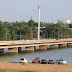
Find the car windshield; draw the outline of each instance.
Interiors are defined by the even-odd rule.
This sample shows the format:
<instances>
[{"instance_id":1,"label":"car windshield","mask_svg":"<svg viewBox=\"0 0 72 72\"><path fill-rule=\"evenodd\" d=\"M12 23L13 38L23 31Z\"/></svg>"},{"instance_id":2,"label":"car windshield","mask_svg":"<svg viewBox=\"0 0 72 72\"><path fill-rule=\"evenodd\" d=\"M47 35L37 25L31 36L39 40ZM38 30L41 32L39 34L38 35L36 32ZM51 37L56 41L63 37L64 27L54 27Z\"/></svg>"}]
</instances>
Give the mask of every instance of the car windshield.
<instances>
[{"instance_id":1,"label":"car windshield","mask_svg":"<svg viewBox=\"0 0 72 72\"><path fill-rule=\"evenodd\" d=\"M21 58L21 60L24 60L24 58Z\"/></svg>"},{"instance_id":2,"label":"car windshield","mask_svg":"<svg viewBox=\"0 0 72 72\"><path fill-rule=\"evenodd\" d=\"M63 61L61 58L59 61Z\"/></svg>"},{"instance_id":3,"label":"car windshield","mask_svg":"<svg viewBox=\"0 0 72 72\"><path fill-rule=\"evenodd\" d=\"M42 59L42 61L45 61L45 59Z\"/></svg>"},{"instance_id":4,"label":"car windshield","mask_svg":"<svg viewBox=\"0 0 72 72\"><path fill-rule=\"evenodd\" d=\"M50 60L48 61L52 61L54 60Z\"/></svg>"},{"instance_id":5,"label":"car windshield","mask_svg":"<svg viewBox=\"0 0 72 72\"><path fill-rule=\"evenodd\" d=\"M39 57L36 57L36 59L39 59Z\"/></svg>"},{"instance_id":6,"label":"car windshield","mask_svg":"<svg viewBox=\"0 0 72 72\"><path fill-rule=\"evenodd\" d=\"M38 59L33 59L36 60Z\"/></svg>"},{"instance_id":7,"label":"car windshield","mask_svg":"<svg viewBox=\"0 0 72 72\"><path fill-rule=\"evenodd\" d=\"M58 61L57 59L56 61Z\"/></svg>"}]
</instances>

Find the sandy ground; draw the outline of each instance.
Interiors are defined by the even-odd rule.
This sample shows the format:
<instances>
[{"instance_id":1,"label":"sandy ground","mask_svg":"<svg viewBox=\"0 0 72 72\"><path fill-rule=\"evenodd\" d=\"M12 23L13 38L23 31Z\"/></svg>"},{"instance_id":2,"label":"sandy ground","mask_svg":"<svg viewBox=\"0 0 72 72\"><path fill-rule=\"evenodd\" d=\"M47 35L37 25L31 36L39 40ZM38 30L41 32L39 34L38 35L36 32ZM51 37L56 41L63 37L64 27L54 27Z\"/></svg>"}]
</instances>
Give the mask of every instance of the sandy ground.
<instances>
[{"instance_id":1,"label":"sandy ground","mask_svg":"<svg viewBox=\"0 0 72 72\"><path fill-rule=\"evenodd\" d=\"M53 64L55 65L45 64L25 64L15 63L1 62L0 63L0 69L4 69L15 70L19 70L30 71L43 72L72 72L72 65L57 65Z\"/></svg>"}]
</instances>

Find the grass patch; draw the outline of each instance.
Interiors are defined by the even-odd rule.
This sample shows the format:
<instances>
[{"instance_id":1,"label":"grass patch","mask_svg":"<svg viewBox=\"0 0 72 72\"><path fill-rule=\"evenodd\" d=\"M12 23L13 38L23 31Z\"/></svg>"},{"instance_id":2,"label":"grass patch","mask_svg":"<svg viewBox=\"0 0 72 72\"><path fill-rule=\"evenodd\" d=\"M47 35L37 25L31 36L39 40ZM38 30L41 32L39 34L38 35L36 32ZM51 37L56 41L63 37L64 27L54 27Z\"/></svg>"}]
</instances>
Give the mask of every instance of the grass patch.
<instances>
[{"instance_id":1,"label":"grass patch","mask_svg":"<svg viewBox=\"0 0 72 72\"><path fill-rule=\"evenodd\" d=\"M5 72L7 70L3 69L0 69L0 72Z\"/></svg>"},{"instance_id":2,"label":"grass patch","mask_svg":"<svg viewBox=\"0 0 72 72\"><path fill-rule=\"evenodd\" d=\"M30 71L18 70L10 70L4 69L0 69L0 72L36 72L34 71Z\"/></svg>"}]
</instances>

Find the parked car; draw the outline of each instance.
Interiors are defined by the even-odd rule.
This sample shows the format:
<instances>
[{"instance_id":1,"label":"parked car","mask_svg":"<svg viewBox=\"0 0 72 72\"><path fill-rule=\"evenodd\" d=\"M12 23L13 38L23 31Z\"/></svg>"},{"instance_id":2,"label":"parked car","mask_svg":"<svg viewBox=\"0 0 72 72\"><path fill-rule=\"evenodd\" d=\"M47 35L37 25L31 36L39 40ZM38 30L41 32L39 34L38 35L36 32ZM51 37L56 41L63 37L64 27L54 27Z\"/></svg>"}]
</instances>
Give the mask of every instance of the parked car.
<instances>
[{"instance_id":1,"label":"parked car","mask_svg":"<svg viewBox=\"0 0 72 72\"><path fill-rule=\"evenodd\" d=\"M25 58L21 58L19 62L20 63L28 63L28 60Z\"/></svg>"},{"instance_id":2,"label":"parked car","mask_svg":"<svg viewBox=\"0 0 72 72\"><path fill-rule=\"evenodd\" d=\"M41 60L41 64L47 64L47 60L43 59Z\"/></svg>"},{"instance_id":3,"label":"parked car","mask_svg":"<svg viewBox=\"0 0 72 72\"><path fill-rule=\"evenodd\" d=\"M55 63L58 64L67 64L67 61L66 61L62 59L58 59L60 60L56 60Z\"/></svg>"},{"instance_id":4,"label":"parked car","mask_svg":"<svg viewBox=\"0 0 72 72\"><path fill-rule=\"evenodd\" d=\"M40 63L40 59L41 58L37 57L31 62L34 63Z\"/></svg>"},{"instance_id":5,"label":"parked car","mask_svg":"<svg viewBox=\"0 0 72 72\"><path fill-rule=\"evenodd\" d=\"M52 60L48 60L48 64L54 64L54 61Z\"/></svg>"},{"instance_id":6,"label":"parked car","mask_svg":"<svg viewBox=\"0 0 72 72\"><path fill-rule=\"evenodd\" d=\"M67 64L67 61L63 60L64 59L59 59L59 64Z\"/></svg>"},{"instance_id":7,"label":"parked car","mask_svg":"<svg viewBox=\"0 0 72 72\"><path fill-rule=\"evenodd\" d=\"M55 60L55 64L59 64L59 60Z\"/></svg>"}]
</instances>

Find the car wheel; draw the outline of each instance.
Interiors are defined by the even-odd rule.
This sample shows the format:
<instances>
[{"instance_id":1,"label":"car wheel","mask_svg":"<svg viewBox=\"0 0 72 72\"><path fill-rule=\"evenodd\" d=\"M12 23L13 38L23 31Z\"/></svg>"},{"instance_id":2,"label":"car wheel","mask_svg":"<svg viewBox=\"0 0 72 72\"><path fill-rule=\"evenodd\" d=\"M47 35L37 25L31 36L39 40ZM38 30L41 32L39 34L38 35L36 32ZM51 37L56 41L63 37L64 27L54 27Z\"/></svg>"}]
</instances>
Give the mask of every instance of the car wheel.
<instances>
[{"instance_id":1,"label":"car wheel","mask_svg":"<svg viewBox=\"0 0 72 72\"><path fill-rule=\"evenodd\" d=\"M54 63L53 62L53 64L54 64Z\"/></svg>"},{"instance_id":2,"label":"car wheel","mask_svg":"<svg viewBox=\"0 0 72 72\"><path fill-rule=\"evenodd\" d=\"M40 61L39 62L40 64Z\"/></svg>"}]
</instances>

